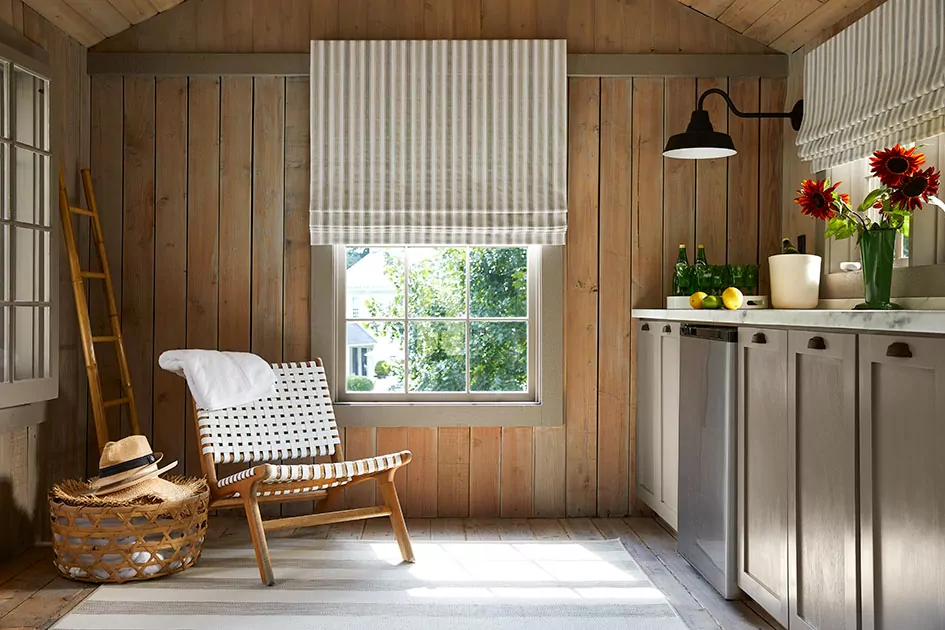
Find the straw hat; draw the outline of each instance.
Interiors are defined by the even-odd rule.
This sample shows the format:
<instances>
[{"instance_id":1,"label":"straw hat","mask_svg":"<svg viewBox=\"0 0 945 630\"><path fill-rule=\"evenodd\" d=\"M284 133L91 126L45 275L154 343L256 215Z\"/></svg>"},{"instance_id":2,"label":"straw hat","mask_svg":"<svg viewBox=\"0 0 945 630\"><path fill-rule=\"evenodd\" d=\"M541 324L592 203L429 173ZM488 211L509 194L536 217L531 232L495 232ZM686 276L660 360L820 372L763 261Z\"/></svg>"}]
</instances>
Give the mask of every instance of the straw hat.
<instances>
[{"instance_id":1,"label":"straw hat","mask_svg":"<svg viewBox=\"0 0 945 630\"><path fill-rule=\"evenodd\" d=\"M135 435L113 442L108 442L103 449L100 459L99 476L89 481L92 496L113 493L130 488L148 480L152 480L177 465L177 460L162 468L158 468L158 464L163 458L163 453L153 453L146 436Z\"/></svg>"}]
</instances>

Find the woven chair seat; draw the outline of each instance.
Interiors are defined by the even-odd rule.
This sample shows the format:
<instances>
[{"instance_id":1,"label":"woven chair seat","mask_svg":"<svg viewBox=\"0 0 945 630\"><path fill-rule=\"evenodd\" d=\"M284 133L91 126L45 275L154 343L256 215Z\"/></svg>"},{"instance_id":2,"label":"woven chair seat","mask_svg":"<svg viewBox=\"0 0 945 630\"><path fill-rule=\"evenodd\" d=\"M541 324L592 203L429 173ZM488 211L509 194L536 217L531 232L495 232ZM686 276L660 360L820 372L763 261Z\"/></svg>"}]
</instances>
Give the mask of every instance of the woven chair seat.
<instances>
[{"instance_id":1,"label":"woven chair seat","mask_svg":"<svg viewBox=\"0 0 945 630\"><path fill-rule=\"evenodd\" d=\"M411 454L409 450L396 453L356 460L318 464L267 464L250 468L220 479L216 486L222 490L254 475L260 469L265 468L264 476L258 488L257 496L266 496L305 492L344 485L362 476L398 467L410 460ZM294 484L290 491L274 488L275 484ZM312 481L312 484L299 487L296 482Z\"/></svg>"}]
</instances>

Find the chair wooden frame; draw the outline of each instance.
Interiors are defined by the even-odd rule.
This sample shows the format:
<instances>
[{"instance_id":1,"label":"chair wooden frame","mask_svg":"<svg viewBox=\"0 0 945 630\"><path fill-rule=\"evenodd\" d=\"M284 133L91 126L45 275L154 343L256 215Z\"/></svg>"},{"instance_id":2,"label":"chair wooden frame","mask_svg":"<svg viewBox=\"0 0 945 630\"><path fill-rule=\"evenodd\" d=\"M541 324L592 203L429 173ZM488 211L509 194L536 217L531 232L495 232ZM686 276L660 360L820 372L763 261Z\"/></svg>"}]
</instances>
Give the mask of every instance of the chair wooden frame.
<instances>
[{"instance_id":1,"label":"chair wooden frame","mask_svg":"<svg viewBox=\"0 0 945 630\"><path fill-rule=\"evenodd\" d=\"M220 488L215 455L211 450L201 447L201 467L210 487L210 509L244 508L247 518L261 579L268 586L274 585L274 575L265 532L382 517L389 517L403 560L407 562L415 562L412 547L394 482L396 472L411 461L409 451L397 455L400 462L375 472L349 475L328 479L291 480L278 482L266 482L273 479L277 466L267 462L257 463L240 474L240 479ZM333 511L323 511L331 498L343 488L377 479L384 505ZM262 520L259 503L293 502L311 499L317 502L315 514ZM345 464L342 445L338 441L330 458L333 464ZM203 437L203 429L200 425L200 410L192 400L197 435ZM322 359L316 358L313 363L323 369Z\"/></svg>"}]
</instances>

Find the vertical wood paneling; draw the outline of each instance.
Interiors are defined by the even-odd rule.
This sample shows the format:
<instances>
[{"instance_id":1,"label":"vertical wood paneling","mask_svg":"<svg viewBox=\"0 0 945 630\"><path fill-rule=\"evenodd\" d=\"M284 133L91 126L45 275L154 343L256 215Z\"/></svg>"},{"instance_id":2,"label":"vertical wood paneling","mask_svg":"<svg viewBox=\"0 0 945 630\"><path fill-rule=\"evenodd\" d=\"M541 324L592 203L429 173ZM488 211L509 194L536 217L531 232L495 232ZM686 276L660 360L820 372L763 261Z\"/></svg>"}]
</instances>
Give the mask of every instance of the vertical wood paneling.
<instances>
[{"instance_id":1,"label":"vertical wood paneling","mask_svg":"<svg viewBox=\"0 0 945 630\"><path fill-rule=\"evenodd\" d=\"M218 346L221 350L250 351L251 257L252 245L253 92L253 79L249 77L222 77L221 82L220 133L220 206L223 219L219 223L219 266L226 271L219 276Z\"/></svg>"},{"instance_id":2,"label":"vertical wood paneling","mask_svg":"<svg viewBox=\"0 0 945 630\"><path fill-rule=\"evenodd\" d=\"M154 325L154 353L151 364L156 365L158 358L163 351L186 347L187 339L187 159L187 79L183 77L158 78L156 85L155 132L156 156L177 155L182 157L178 160L157 159L155 165L155 250L154 303L161 308L160 325ZM155 367L153 407L153 448L163 453L171 461L185 461L186 428L185 381L178 376ZM148 401L142 397L142 407Z\"/></svg>"},{"instance_id":3,"label":"vertical wood paneling","mask_svg":"<svg viewBox=\"0 0 945 630\"><path fill-rule=\"evenodd\" d=\"M760 122L759 157L759 200L758 261L760 265L759 282L759 295L769 295L769 271L766 258L780 252L782 212L781 199L783 138L785 129L789 128L789 123L783 120L765 120ZM786 80L782 79L761 79L761 111L785 111Z\"/></svg>"},{"instance_id":4,"label":"vertical wood paneling","mask_svg":"<svg viewBox=\"0 0 945 630\"><path fill-rule=\"evenodd\" d=\"M469 517L470 459L470 429L466 427L440 427L438 430L437 515L441 517Z\"/></svg>"},{"instance_id":5,"label":"vertical wood paneling","mask_svg":"<svg viewBox=\"0 0 945 630\"><path fill-rule=\"evenodd\" d=\"M90 107L90 156L93 167L92 175L107 257L112 277L116 303L121 305L122 287L122 237L123 199L122 185L123 177L123 124L116 125L116 121L123 121L123 78L99 75L92 79ZM104 399L113 399L120 396L118 363L115 353L106 350L96 354ZM104 293L99 289L89 291L90 316L93 334L109 334L107 309ZM93 422L88 422L87 473L91 476L97 473L99 460L98 443ZM120 429L120 408L112 407L106 413L110 436L118 436ZM98 269L97 259L93 254L91 268ZM139 404L148 404L145 398L139 398Z\"/></svg>"},{"instance_id":6,"label":"vertical wood paneling","mask_svg":"<svg viewBox=\"0 0 945 630\"><path fill-rule=\"evenodd\" d=\"M697 161L696 169L696 244L705 244L707 257L709 264L725 264L727 259L728 167L728 160L716 159ZM718 131L724 132L728 130L727 106L719 95L710 95L703 105L708 112L714 128ZM697 82L697 90L700 94L710 88L728 89L728 80L723 78L700 78Z\"/></svg>"},{"instance_id":7,"label":"vertical wood paneling","mask_svg":"<svg viewBox=\"0 0 945 630\"><path fill-rule=\"evenodd\" d=\"M309 150L309 82L306 78L291 77L286 79L285 146L285 236L284 266L285 280L283 303L284 319L283 355L285 361L306 361L311 359L311 331L309 311L309 303L311 279L310 268L311 248L308 228L309 216L310 157Z\"/></svg>"},{"instance_id":8,"label":"vertical wood paneling","mask_svg":"<svg viewBox=\"0 0 945 630\"><path fill-rule=\"evenodd\" d=\"M758 257L759 191L758 183L759 165L759 119L741 118L729 112L729 131L738 153L728 159L728 193L729 201L727 238L728 242L728 255L727 262L735 264L757 263ZM743 112L760 111L759 79L737 79L730 80L730 95L736 107Z\"/></svg>"},{"instance_id":9,"label":"vertical wood paneling","mask_svg":"<svg viewBox=\"0 0 945 630\"><path fill-rule=\"evenodd\" d=\"M187 347L216 349L218 345L219 209L219 143L220 79L202 77L189 79L188 176L187 294ZM192 475L201 474L198 443L191 405L187 404L187 450L186 473Z\"/></svg>"},{"instance_id":10,"label":"vertical wood paneling","mask_svg":"<svg viewBox=\"0 0 945 630\"><path fill-rule=\"evenodd\" d=\"M663 163L664 189L671 192L671 197L665 201L663 211L663 295L672 295L673 279L672 269L677 258L679 244L686 244L690 264L695 260L695 177L696 161L664 158ZM671 136L685 129L696 106L696 89L695 80L691 78L673 78L665 80L664 99L664 143Z\"/></svg>"},{"instance_id":11,"label":"vertical wood paneling","mask_svg":"<svg viewBox=\"0 0 945 630\"><path fill-rule=\"evenodd\" d=\"M567 450L567 516L588 516L596 514L597 464L597 447L598 234L600 79L570 79L569 110L569 143L570 147L568 241L566 246L565 335L565 367Z\"/></svg>"},{"instance_id":12,"label":"vertical wood paneling","mask_svg":"<svg viewBox=\"0 0 945 630\"><path fill-rule=\"evenodd\" d=\"M632 171L631 145L632 79L607 79L601 79L600 148L599 269L598 396L597 459L598 463L597 514L601 516L626 515L629 501L630 342L631 234L631 194L628 173Z\"/></svg>"},{"instance_id":13,"label":"vertical wood paneling","mask_svg":"<svg viewBox=\"0 0 945 630\"><path fill-rule=\"evenodd\" d=\"M698 163L663 160L660 154L665 138L686 126L698 92L713 85L728 88L727 79L579 79L570 81L570 229L566 260L565 323L566 425L557 427L523 428L472 427L350 429L342 432L348 458L411 449L415 460L395 478L406 512L413 516L583 516L624 514L633 504L633 346L629 334L629 306L659 306L670 284L677 243L706 243L711 262L725 262L728 247L751 249L761 258L775 237L777 217L765 215L766 195L780 188L779 165L758 156L778 151L780 136L772 123L756 128L754 167L730 174L725 160ZM220 80L191 78L186 128L190 156L172 148L175 136L157 137L156 267L171 276L155 280L154 305L173 301L182 262L168 261L173 230L181 231L181 217L166 210L186 202L186 238L174 246L187 250L187 345L256 351L270 361L310 359L310 255L307 232L308 162L308 92L305 78L225 77ZM137 26L102 45L100 49L198 50L212 52L307 51L309 38L403 38L568 37L569 52L749 52L759 48L680 6L651 0L541 1L448 0L441 2L370 0L242 0L193 0L152 25ZM122 79L95 77L93 89L93 165L101 205L112 204L110 248L122 252L122 136L113 125L123 112ZM155 375L155 396L141 402L158 410L177 407L172 381ZM338 494L337 507L377 502L377 490L369 483ZM706 103L717 129L729 128L722 100L711 96ZM155 354L175 337L173 325L164 330L154 309ZM729 217L729 186L756 200ZM187 184L183 199L172 176L186 164ZM756 105L778 100L765 86L755 94ZM312 503L286 506L284 514L305 513ZM162 421L156 436L173 443ZM219 84L210 104L205 83ZM159 100L157 125L165 124Z\"/></svg>"},{"instance_id":14,"label":"vertical wood paneling","mask_svg":"<svg viewBox=\"0 0 945 630\"><path fill-rule=\"evenodd\" d=\"M499 472L501 456L501 429L497 427L471 427L470 438L470 502L469 517L497 517L499 513Z\"/></svg>"},{"instance_id":15,"label":"vertical wood paneling","mask_svg":"<svg viewBox=\"0 0 945 630\"><path fill-rule=\"evenodd\" d=\"M407 448L413 453L413 459L406 469L408 491L406 505L403 506L406 515L410 517L433 517L437 515L437 459L437 427L408 427L407 432Z\"/></svg>"},{"instance_id":16,"label":"vertical wood paneling","mask_svg":"<svg viewBox=\"0 0 945 630\"><path fill-rule=\"evenodd\" d=\"M150 437L151 433L152 368L153 364L154 264L154 243L155 79L151 77L129 77L124 83L124 214L122 238L122 280L121 321L123 338L133 391L141 397L137 412L141 433ZM123 408L121 436L131 435L129 411Z\"/></svg>"},{"instance_id":17,"label":"vertical wood paneling","mask_svg":"<svg viewBox=\"0 0 945 630\"><path fill-rule=\"evenodd\" d=\"M664 306L662 276L664 271L662 251L663 233L663 214L662 210L664 193L662 173L663 121L663 79L637 79L633 83L632 159L635 165L630 174L631 184L633 237L632 304L634 308L660 308Z\"/></svg>"},{"instance_id":18,"label":"vertical wood paneling","mask_svg":"<svg viewBox=\"0 0 945 630\"><path fill-rule=\"evenodd\" d=\"M504 518L524 518L532 515L533 511L532 491L533 487L533 454L532 445L533 427L502 427L502 454L500 484L500 516Z\"/></svg>"},{"instance_id":19,"label":"vertical wood paneling","mask_svg":"<svg viewBox=\"0 0 945 630\"><path fill-rule=\"evenodd\" d=\"M557 518L566 516L566 430L564 426L556 427L535 427L533 440L534 464L534 516L542 518Z\"/></svg>"},{"instance_id":20,"label":"vertical wood paneling","mask_svg":"<svg viewBox=\"0 0 945 630\"><path fill-rule=\"evenodd\" d=\"M253 135L254 141L252 277L252 351L272 363L282 359L283 328L282 306L283 280L283 253L284 172L283 167L284 145L285 80L281 77L259 77L255 80L255 98Z\"/></svg>"}]
</instances>

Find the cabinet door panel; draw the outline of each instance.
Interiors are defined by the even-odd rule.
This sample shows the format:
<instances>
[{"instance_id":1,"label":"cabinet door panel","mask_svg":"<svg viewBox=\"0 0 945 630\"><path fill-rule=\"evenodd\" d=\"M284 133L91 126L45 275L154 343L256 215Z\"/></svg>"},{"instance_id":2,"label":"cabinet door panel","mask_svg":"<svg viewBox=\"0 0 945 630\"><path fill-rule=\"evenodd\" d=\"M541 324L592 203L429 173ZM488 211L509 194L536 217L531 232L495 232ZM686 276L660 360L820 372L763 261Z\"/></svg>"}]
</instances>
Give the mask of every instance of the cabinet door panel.
<instances>
[{"instance_id":1,"label":"cabinet door panel","mask_svg":"<svg viewBox=\"0 0 945 630\"><path fill-rule=\"evenodd\" d=\"M660 326L660 360L661 386L660 431L660 506L657 513L673 528L677 528L678 514L679 428L679 406L680 384L679 353L679 329L677 323L667 323Z\"/></svg>"},{"instance_id":2,"label":"cabinet door panel","mask_svg":"<svg viewBox=\"0 0 945 630\"><path fill-rule=\"evenodd\" d=\"M639 497L654 510L658 504L660 493L659 481L660 439L659 433L660 405L659 333L655 322L640 321L637 325L636 372L636 430L637 448L636 471Z\"/></svg>"},{"instance_id":3,"label":"cabinet door panel","mask_svg":"<svg viewBox=\"0 0 945 630\"><path fill-rule=\"evenodd\" d=\"M788 476L787 442L788 438L787 413L787 334L784 330L739 328L738 498L738 534L739 540L738 585L784 626L788 626L788 519L787 510Z\"/></svg>"},{"instance_id":4,"label":"cabinet door panel","mask_svg":"<svg viewBox=\"0 0 945 630\"><path fill-rule=\"evenodd\" d=\"M865 630L929 630L945 628L945 458L945 339L929 338L860 335L860 424L862 620Z\"/></svg>"},{"instance_id":5,"label":"cabinet door panel","mask_svg":"<svg viewBox=\"0 0 945 630\"><path fill-rule=\"evenodd\" d=\"M856 403L856 335L790 331L789 337L788 408L789 430L789 563L790 627L816 630L854 630L857 625Z\"/></svg>"}]
</instances>

